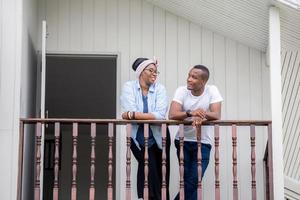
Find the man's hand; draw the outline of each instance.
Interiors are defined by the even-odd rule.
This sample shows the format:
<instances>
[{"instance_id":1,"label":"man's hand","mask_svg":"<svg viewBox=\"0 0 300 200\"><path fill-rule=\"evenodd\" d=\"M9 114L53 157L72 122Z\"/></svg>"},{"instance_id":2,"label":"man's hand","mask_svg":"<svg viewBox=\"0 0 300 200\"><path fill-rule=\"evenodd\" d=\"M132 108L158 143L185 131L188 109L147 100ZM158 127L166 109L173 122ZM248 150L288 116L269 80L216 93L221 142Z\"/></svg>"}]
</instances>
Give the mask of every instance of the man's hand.
<instances>
[{"instance_id":1,"label":"man's hand","mask_svg":"<svg viewBox=\"0 0 300 200\"><path fill-rule=\"evenodd\" d=\"M206 121L206 119L205 118L197 117L193 117L193 121L192 125L195 127L201 126L204 121Z\"/></svg>"},{"instance_id":2,"label":"man's hand","mask_svg":"<svg viewBox=\"0 0 300 200\"><path fill-rule=\"evenodd\" d=\"M199 108L195 110L194 110L191 112L192 116L198 117L202 119L205 119L206 117L206 111L204 109L200 108Z\"/></svg>"}]
</instances>

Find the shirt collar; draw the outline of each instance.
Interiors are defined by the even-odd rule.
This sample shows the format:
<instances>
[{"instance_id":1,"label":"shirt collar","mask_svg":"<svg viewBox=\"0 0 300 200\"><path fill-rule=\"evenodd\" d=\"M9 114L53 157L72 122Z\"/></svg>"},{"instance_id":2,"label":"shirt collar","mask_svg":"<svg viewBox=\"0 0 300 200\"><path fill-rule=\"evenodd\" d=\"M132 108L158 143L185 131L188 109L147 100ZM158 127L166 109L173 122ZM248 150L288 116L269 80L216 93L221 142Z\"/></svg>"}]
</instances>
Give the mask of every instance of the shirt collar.
<instances>
[{"instance_id":1,"label":"shirt collar","mask_svg":"<svg viewBox=\"0 0 300 200\"><path fill-rule=\"evenodd\" d=\"M155 83L151 85L149 89L149 92L153 93L155 91L155 87L156 83ZM141 88L138 80L135 81L136 88L140 90Z\"/></svg>"}]
</instances>

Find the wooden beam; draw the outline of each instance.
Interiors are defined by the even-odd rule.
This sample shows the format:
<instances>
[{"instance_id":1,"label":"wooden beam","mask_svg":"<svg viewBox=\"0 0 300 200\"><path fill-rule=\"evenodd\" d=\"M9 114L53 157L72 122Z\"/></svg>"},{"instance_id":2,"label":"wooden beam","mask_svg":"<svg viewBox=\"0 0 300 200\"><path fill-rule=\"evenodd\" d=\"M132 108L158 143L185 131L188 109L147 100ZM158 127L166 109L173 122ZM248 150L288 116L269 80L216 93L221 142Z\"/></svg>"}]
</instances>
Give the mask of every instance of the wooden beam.
<instances>
[{"instance_id":1,"label":"wooden beam","mask_svg":"<svg viewBox=\"0 0 300 200\"><path fill-rule=\"evenodd\" d=\"M271 199L278 200L284 199L284 184L283 167L282 128L282 113L281 90L281 52L280 29L280 18L279 9L275 7L270 7L269 12L269 51L270 73L271 101L272 125L272 143L270 144L273 148L272 156L273 164L273 174L277 174L273 178L273 191L270 191L270 195Z\"/></svg>"}]
</instances>

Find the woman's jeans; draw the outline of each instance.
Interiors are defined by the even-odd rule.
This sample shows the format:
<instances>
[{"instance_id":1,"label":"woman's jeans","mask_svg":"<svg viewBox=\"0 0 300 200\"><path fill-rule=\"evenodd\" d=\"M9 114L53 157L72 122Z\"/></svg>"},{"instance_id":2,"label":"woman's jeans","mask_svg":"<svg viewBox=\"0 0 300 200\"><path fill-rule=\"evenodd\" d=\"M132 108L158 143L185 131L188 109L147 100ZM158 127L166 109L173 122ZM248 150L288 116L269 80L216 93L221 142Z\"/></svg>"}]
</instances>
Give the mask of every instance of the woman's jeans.
<instances>
[{"instance_id":1,"label":"woman's jeans","mask_svg":"<svg viewBox=\"0 0 300 200\"><path fill-rule=\"evenodd\" d=\"M184 184L185 200L197 200L197 194L198 176L197 155L198 147L196 142L185 141L183 149L184 153ZM211 145L207 144L201 143L202 163L202 178L206 170L209 163L210 153L211 149ZM179 161L179 157L180 151L179 140L175 140L175 146L177 150L177 155ZM179 200L179 192L175 198L175 200Z\"/></svg>"}]
</instances>

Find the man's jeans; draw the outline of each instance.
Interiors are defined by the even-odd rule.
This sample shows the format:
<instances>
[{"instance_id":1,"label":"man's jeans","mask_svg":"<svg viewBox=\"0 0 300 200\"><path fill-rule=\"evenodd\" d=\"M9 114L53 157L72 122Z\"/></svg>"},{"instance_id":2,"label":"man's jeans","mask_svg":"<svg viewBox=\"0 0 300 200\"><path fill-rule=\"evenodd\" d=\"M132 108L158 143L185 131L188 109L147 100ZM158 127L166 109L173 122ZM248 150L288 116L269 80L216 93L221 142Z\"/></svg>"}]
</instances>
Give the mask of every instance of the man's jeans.
<instances>
[{"instance_id":1,"label":"man's jeans","mask_svg":"<svg viewBox=\"0 0 300 200\"><path fill-rule=\"evenodd\" d=\"M197 142L193 142L185 141L183 151L184 149L184 184L185 200L197 200L197 190L198 179L197 158L197 150L198 152ZM211 149L211 145L207 144L201 143L202 163L202 178L206 169L209 163L210 153ZM177 155L179 161L180 148L179 144L179 140L175 140L175 144L177 151ZM175 200L179 200L179 192L175 198Z\"/></svg>"}]
</instances>

